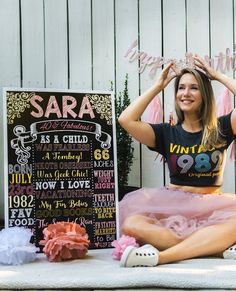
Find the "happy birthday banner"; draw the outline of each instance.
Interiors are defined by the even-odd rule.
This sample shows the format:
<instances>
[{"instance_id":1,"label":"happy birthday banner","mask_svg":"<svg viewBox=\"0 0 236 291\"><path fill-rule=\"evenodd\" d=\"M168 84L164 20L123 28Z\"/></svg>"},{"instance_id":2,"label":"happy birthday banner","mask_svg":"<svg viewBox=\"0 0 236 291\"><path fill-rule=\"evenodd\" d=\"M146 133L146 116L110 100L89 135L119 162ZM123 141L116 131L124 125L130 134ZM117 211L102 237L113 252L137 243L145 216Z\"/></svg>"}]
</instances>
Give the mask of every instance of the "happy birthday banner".
<instances>
[{"instance_id":1,"label":"happy birthday banner","mask_svg":"<svg viewBox=\"0 0 236 291\"><path fill-rule=\"evenodd\" d=\"M162 68L162 66L174 60L180 68L185 66L189 63L193 63L193 54L190 52L186 53L184 58L180 59L166 58L162 56L152 56L146 52L138 50L138 40L134 40L128 48L124 56L131 63L135 61L139 61L139 73L143 73L149 67L149 76L154 77L158 69ZM228 48L225 49L225 53L220 52L213 57L208 56L210 55L205 55L204 58L205 60L211 67L224 73L231 70L234 71L236 70L236 44L234 44L234 48L232 54L230 49Z\"/></svg>"},{"instance_id":2,"label":"happy birthday banner","mask_svg":"<svg viewBox=\"0 0 236 291\"><path fill-rule=\"evenodd\" d=\"M39 241L43 238L42 231L50 223L61 221L75 222L86 228L91 244L89 248L93 249L110 247L112 242L116 237L116 185L115 130L113 96L111 92L71 92L39 91L35 92L24 90L6 89L4 93L7 125L5 132L5 156L7 167L5 174L5 220L8 227L17 226L29 227L34 231L33 242L38 246Z\"/></svg>"}]
</instances>

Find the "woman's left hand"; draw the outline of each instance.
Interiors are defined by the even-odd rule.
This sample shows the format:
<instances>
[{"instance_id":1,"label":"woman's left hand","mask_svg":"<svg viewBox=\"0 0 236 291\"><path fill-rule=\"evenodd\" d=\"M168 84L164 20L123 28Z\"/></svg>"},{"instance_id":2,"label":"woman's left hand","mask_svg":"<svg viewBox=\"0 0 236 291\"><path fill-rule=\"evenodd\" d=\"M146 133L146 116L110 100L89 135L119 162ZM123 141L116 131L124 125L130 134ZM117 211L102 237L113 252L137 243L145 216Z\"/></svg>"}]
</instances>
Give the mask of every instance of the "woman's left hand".
<instances>
[{"instance_id":1,"label":"woman's left hand","mask_svg":"<svg viewBox=\"0 0 236 291\"><path fill-rule=\"evenodd\" d=\"M214 80L218 80L219 76L220 73L211 67L204 59L199 56L200 55L195 54L194 57L195 65L199 68L204 71L209 78L209 79Z\"/></svg>"}]
</instances>

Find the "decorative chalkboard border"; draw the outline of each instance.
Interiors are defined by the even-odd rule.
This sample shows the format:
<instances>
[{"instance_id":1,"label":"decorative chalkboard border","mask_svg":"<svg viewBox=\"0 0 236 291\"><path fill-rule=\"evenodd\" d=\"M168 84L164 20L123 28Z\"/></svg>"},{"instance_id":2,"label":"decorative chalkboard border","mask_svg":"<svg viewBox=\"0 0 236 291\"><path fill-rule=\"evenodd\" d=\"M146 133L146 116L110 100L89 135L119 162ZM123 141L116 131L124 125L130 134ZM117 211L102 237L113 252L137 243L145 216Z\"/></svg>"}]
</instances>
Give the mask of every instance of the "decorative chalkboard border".
<instances>
[{"instance_id":1,"label":"decorative chalkboard border","mask_svg":"<svg viewBox=\"0 0 236 291\"><path fill-rule=\"evenodd\" d=\"M60 221L74 221L85 227L91 241L90 248L95 249L111 247L111 242L117 238L118 221L117 206L118 201L117 182L116 140L114 94L109 91L86 91L47 89L4 88L3 96L4 106L4 154L5 158L4 169L5 215L5 227L20 226L31 228L33 232L33 242L38 246L43 236L42 231L48 224Z\"/></svg>"}]
</instances>

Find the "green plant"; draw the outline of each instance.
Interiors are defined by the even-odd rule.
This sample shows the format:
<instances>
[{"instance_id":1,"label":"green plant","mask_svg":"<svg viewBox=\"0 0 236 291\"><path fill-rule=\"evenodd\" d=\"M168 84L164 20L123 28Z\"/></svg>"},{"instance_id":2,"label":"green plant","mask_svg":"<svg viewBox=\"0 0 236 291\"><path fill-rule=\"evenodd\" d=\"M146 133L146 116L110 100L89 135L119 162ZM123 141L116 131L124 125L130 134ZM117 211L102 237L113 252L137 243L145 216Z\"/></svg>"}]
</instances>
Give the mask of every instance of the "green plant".
<instances>
[{"instance_id":1,"label":"green plant","mask_svg":"<svg viewBox=\"0 0 236 291\"><path fill-rule=\"evenodd\" d=\"M118 178L118 186L121 187L127 186L128 182L128 176L130 172L133 161L134 152L133 143L132 137L120 126L118 122L118 118L123 111L130 103L128 91L128 73L125 76L124 88L123 92L119 92L117 97L115 95L115 105L116 125L117 147L117 156Z\"/></svg>"}]
</instances>

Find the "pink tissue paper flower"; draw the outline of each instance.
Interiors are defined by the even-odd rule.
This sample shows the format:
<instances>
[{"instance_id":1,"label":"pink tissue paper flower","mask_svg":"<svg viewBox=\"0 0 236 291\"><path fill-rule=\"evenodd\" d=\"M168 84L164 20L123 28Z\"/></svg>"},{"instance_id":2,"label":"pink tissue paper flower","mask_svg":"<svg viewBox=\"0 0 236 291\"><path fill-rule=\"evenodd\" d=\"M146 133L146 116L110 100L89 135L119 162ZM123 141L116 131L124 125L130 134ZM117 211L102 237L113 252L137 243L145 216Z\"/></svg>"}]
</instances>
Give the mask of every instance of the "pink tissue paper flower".
<instances>
[{"instance_id":1,"label":"pink tissue paper flower","mask_svg":"<svg viewBox=\"0 0 236 291\"><path fill-rule=\"evenodd\" d=\"M139 247L139 245L136 241L134 237L131 237L126 235L122 235L118 240L114 240L111 244L115 249L114 250L112 253L113 258L117 260L120 260L123 253L125 249L129 246Z\"/></svg>"},{"instance_id":2,"label":"pink tissue paper flower","mask_svg":"<svg viewBox=\"0 0 236 291\"><path fill-rule=\"evenodd\" d=\"M73 259L80 259L84 258L88 250L89 244L90 242L87 234L85 228L81 227L79 224L71 222L58 222L54 224L49 224L43 231L44 236L44 240L41 240L39 244L44 245L43 251L47 256L49 261L53 261L55 262Z\"/></svg>"}]
</instances>

